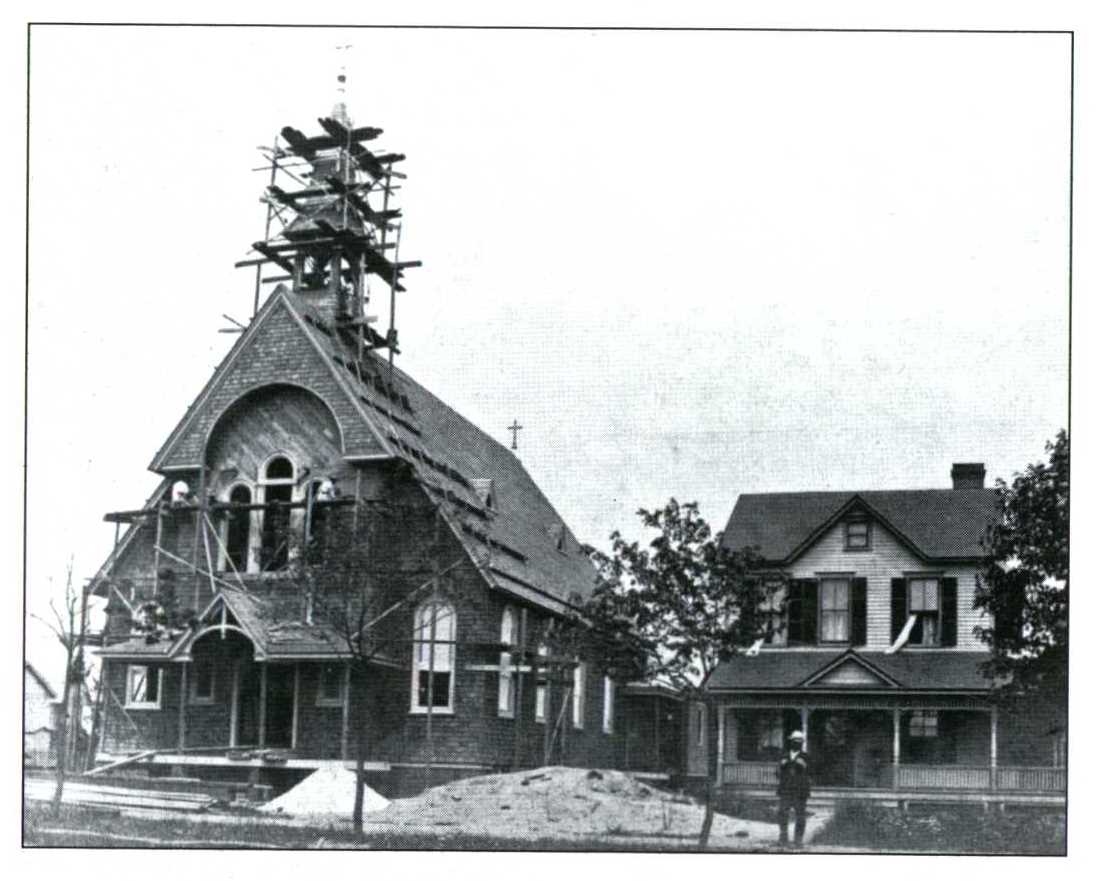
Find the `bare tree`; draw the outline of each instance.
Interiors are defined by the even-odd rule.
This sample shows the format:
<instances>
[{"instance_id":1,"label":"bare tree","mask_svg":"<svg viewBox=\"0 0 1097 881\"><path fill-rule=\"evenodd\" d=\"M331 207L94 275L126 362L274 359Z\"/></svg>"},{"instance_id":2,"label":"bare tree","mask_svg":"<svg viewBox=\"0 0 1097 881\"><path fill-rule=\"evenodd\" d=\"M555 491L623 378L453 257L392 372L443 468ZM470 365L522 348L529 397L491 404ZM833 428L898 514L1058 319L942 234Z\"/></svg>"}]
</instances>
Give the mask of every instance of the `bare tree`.
<instances>
[{"instance_id":1,"label":"bare tree","mask_svg":"<svg viewBox=\"0 0 1097 881\"><path fill-rule=\"evenodd\" d=\"M51 805L53 816L59 815L69 761L75 752L70 741L71 717L73 713L73 688L78 695L83 685L85 675L83 650L86 633L88 589L77 589L73 584L73 561L71 556L67 567L65 591L60 610L52 598L49 603L52 620L47 620L35 615L36 619L48 627L65 650L65 671L62 692L59 728L56 734L56 786ZM76 729L80 724L80 718L76 717Z\"/></svg>"},{"instance_id":2,"label":"bare tree","mask_svg":"<svg viewBox=\"0 0 1097 881\"><path fill-rule=\"evenodd\" d=\"M282 593L283 602L297 604L296 610L286 608L280 617L299 617L346 658L348 702L359 709L355 741L356 785L353 815L355 831L362 832L366 757L368 753L367 730L360 717L367 698L368 668L380 660L399 660L408 652L410 627L404 627L409 609L431 598L450 598L456 589L447 575L467 558L460 554L453 560L443 560L441 536L444 525L443 508L412 501L359 499L353 509L310 500L306 508L302 545L291 554L290 581L294 590ZM409 537L433 535L425 553L408 555ZM428 645L434 652L433 623Z\"/></svg>"}]
</instances>

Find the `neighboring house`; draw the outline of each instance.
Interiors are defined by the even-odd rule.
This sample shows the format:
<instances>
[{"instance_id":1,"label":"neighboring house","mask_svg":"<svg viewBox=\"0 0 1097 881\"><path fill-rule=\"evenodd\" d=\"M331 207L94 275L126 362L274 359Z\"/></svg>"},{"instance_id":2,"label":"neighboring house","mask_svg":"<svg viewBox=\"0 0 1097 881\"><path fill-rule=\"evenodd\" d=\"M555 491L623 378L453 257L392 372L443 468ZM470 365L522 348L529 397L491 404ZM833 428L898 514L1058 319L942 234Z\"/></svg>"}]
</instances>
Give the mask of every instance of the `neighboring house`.
<instances>
[{"instance_id":1,"label":"neighboring house","mask_svg":"<svg viewBox=\"0 0 1097 881\"><path fill-rule=\"evenodd\" d=\"M56 693L45 679L29 662L24 662L24 717L23 721L24 737L23 755L25 764L29 767L53 767L56 762L56 739L59 728L61 704Z\"/></svg>"},{"instance_id":2,"label":"neighboring house","mask_svg":"<svg viewBox=\"0 0 1097 881\"><path fill-rule=\"evenodd\" d=\"M1006 800L1058 800L1065 788L1062 732L1050 731L1042 718L1022 713L1000 713L980 668L990 650L972 631L982 620L973 605L978 573L986 561L982 540L998 513L995 491L984 488L985 467L971 463L952 466L953 489L749 494L739 497L722 538L726 549L757 548L771 574L785 585L772 605L770 636L760 651L733 658L719 667L709 683L721 707L716 721L719 774L724 785L744 791L773 792L777 755L792 729L805 731L817 791L857 792L884 797L985 798L989 792Z\"/></svg>"},{"instance_id":3,"label":"neighboring house","mask_svg":"<svg viewBox=\"0 0 1097 881\"><path fill-rule=\"evenodd\" d=\"M384 257L382 228L393 213L369 208L356 179L377 181L377 158L358 142L377 130L341 128L346 119L327 119L324 128L344 134L309 138L285 129L298 161L312 165L309 187L299 194L270 189L293 217L281 235L255 246L264 261L289 271L290 285L278 284L157 453L149 467L164 480L140 510L107 516L130 526L96 578L94 591L109 600L103 641L104 721L101 761L153 749L147 761L209 773L247 767L254 778L352 760L364 731L371 783L389 794L412 791L430 779L553 762L612 767L623 761L625 724L612 682L581 656L549 659L545 631L574 611L594 587L595 572L580 544L514 454L448 406L385 357L396 335L381 336L366 323L366 273L399 284L400 270ZM364 691L350 688L346 643L320 620L312 620L305 596L286 596L301 546L310 554L324 518L367 516L383 501L400 505L400 522L381 523L374 538L396 563L382 575L393 604L382 625L399 646L373 662ZM190 623L146 626L170 604L192 610Z\"/></svg>"}]
</instances>

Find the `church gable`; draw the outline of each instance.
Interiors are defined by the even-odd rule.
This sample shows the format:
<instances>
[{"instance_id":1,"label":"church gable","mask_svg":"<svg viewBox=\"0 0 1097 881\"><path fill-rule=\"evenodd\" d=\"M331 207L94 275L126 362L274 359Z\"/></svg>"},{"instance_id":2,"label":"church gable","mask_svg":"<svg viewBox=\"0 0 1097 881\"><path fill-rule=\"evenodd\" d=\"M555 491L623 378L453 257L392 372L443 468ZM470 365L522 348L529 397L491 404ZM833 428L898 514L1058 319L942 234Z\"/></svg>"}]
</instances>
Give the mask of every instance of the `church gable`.
<instances>
[{"instance_id":1,"label":"church gable","mask_svg":"<svg viewBox=\"0 0 1097 881\"><path fill-rule=\"evenodd\" d=\"M333 368L321 355L283 294L276 293L220 367L208 385L151 464L152 470L163 471L200 468L203 462L207 440L214 426L242 396L267 385L292 384L310 392L329 407L341 433L342 455L348 458L387 456L389 452L352 395L337 379Z\"/></svg>"}]
</instances>

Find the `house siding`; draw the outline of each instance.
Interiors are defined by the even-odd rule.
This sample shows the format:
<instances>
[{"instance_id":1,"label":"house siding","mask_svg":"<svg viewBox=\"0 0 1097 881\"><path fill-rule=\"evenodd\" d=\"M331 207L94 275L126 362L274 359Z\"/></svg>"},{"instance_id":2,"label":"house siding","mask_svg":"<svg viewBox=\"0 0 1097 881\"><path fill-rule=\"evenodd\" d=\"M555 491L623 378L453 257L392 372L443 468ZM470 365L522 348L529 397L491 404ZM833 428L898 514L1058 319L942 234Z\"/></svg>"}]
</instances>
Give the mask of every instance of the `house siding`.
<instances>
[{"instance_id":1,"label":"house siding","mask_svg":"<svg viewBox=\"0 0 1097 881\"><path fill-rule=\"evenodd\" d=\"M909 551L878 523L873 524L871 549L866 551L849 551L845 549L844 525L840 523L827 531L784 571L792 578L816 578L825 573L846 573L867 579L866 611L867 625L867 650L884 650L891 645L891 579L918 572L935 573L957 579L957 651L979 651L987 648L974 634L974 628L985 620L982 612L974 608L977 568L973 565L941 567L925 563Z\"/></svg>"}]
</instances>

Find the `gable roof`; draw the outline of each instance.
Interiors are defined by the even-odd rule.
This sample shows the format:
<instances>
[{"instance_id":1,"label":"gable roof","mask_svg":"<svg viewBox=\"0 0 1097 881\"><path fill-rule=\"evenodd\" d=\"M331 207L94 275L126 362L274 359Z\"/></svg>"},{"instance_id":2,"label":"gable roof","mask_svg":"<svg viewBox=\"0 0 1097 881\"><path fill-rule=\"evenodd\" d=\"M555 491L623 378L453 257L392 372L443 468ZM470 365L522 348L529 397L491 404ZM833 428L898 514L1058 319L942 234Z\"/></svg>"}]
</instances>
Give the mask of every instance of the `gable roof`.
<instances>
[{"instance_id":1,"label":"gable roof","mask_svg":"<svg viewBox=\"0 0 1097 881\"><path fill-rule=\"evenodd\" d=\"M24 661L24 665L25 673L29 674L38 684L46 694L50 700L56 700L58 696L43 675L29 662Z\"/></svg>"},{"instance_id":2,"label":"gable roof","mask_svg":"<svg viewBox=\"0 0 1097 881\"><path fill-rule=\"evenodd\" d=\"M927 490L882 490L855 492L795 492L740 495L724 531L722 545L731 551L754 546L764 559L773 563L789 562L805 550L846 512L858 506L862 507L915 553L926 560L978 560L986 556L981 542L988 527L997 518L997 495L994 489L931 489Z\"/></svg>"},{"instance_id":3,"label":"gable roof","mask_svg":"<svg viewBox=\"0 0 1097 881\"><path fill-rule=\"evenodd\" d=\"M850 659L854 659L886 680L894 682L896 686L882 685L880 688L943 691L984 691L990 687L990 682L982 673L979 666L990 658L987 652L931 651L910 650L889 654L881 652L794 650L764 650L754 657L738 655L720 664L709 679L708 689L721 691L810 689L815 680Z\"/></svg>"},{"instance_id":4,"label":"gable roof","mask_svg":"<svg viewBox=\"0 0 1097 881\"><path fill-rule=\"evenodd\" d=\"M206 386L154 459L153 468L167 460L173 448L201 421L200 411L224 382L239 354L261 337L263 325L278 305L284 306L354 410L343 410L343 431L355 428L345 423L353 419L385 451L378 457L406 462L418 482L435 501L445 500L462 511L464 523L449 518L450 527L488 583L513 595L557 612L591 593L596 572L572 533L514 454L438 398L397 366L390 370L386 359L367 349L360 359L352 336L334 328L305 300L280 285L217 369ZM282 378L272 368L268 381L275 385ZM487 506L483 490L490 485L491 507Z\"/></svg>"}]
</instances>

